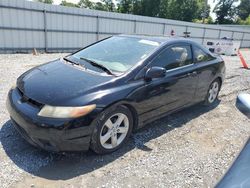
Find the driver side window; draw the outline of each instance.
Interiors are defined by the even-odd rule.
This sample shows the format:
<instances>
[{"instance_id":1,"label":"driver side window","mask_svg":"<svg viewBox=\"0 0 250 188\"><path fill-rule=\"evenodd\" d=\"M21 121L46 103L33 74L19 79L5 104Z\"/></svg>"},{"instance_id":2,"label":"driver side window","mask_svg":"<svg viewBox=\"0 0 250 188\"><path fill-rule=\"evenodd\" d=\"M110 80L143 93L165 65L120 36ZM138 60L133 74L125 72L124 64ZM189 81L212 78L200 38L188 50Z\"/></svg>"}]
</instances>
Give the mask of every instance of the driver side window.
<instances>
[{"instance_id":1,"label":"driver side window","mask_svg":"<svg viewBox=\"0 0 250 188\"><path fill-rule=\"evenodd\" d=\"M163 51L155 58L153 62L153 66L157 66L166 68L166 70L170 70L176 68L188 65L193 63L192 58L191 48L190 45L176 45L169 47Z\"/></svg>"}]
</instances>

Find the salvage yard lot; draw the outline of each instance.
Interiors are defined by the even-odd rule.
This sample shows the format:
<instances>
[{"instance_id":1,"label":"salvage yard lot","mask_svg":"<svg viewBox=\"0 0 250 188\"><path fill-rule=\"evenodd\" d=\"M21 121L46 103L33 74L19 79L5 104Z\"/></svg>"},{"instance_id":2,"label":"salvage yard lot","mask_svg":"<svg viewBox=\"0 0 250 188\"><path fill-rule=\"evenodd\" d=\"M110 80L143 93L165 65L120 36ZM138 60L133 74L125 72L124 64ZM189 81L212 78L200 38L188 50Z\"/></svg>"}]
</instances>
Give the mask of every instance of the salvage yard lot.
<instances>
[{"instance_id":1,"label":"salvage yard lot","mask_svg":"<svg viewBox=\"0 0 250 188\"><path fill-rule=\"evenodd\" d=\"M10 121L5 105L5 101L8 91L21 73L35 66L63 56L66 54L42 54L35 56L27 54L0 55L0 174L0 187L153 187L206 187L213 186L225 172L246 141L250 134L250 121L235 108L235 100L238 93L243 92L250 92L250 70L242 69L238 56L230 57L223 56L226 63L226 78L219 97L219 102L211 107L205 107L201 105L197 105L161 119L150 124L133 135L127 145L113 154L101 156L91 152L83 153L68 153L64 155L53 154L34 148L24 141L14 129ZM250 65L250 50L246 49L241 51L246 60Z\"/></svg>"}]
</instances>

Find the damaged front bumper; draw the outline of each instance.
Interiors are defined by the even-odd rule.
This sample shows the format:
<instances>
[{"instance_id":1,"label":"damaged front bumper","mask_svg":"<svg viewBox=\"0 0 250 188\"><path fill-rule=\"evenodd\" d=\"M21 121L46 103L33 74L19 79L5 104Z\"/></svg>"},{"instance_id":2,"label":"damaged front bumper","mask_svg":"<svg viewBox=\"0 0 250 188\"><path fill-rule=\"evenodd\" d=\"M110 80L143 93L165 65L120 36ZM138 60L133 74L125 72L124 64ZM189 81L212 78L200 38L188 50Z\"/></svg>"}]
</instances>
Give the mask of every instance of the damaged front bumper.
<instances>
[{"instance_id":1,"label":"damaged front bumper","mask_svg":"<svg viewBox=\"0 0 250 188\"><path fill-rule=\"evenodd\" d=\"M58 152L69 151L85 151L89 149L90 141L94 126L92 123L96 115L89 115L76 119L66 119L46 118L37 116L38 111L39 113L40 108L33 104L29 104L29 102L22 102L22 97L18 89L10 89L7 100L7 108L10 114L13 124L19 133L31 144L40 148L50 151Z\"/></svg>"}]
</instances>

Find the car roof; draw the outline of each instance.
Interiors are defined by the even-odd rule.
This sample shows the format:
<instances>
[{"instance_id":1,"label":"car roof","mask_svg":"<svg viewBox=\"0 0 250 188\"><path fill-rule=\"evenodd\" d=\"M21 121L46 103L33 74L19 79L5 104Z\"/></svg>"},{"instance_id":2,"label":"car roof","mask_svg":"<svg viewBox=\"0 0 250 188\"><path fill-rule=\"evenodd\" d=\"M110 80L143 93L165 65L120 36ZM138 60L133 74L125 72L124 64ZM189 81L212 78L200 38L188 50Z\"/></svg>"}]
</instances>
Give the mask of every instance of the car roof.
<instances>
[{"instance_id":1,"label":"car roof","mask_svg":"<svg viewBox=\"0 0 250 188\"><path fill-rule=\"evenodd\" d=\"M190 44L196 46L200 48L207 53L213 56L215 56L216 55L212 53L204 46L203 45L196 42L191 39L177 36L161 36L143 35L139 35L133 34L135 35L129 34L121 34L117 36L119 36L131 38L138 38L143 40L149 40L160 43L160 45L159 47L165 46L169 44L172 45L170 44L181 42L189 43Z\"/></svg>"},{"instance_id":2,"label":"car roof","mask_svg":"<svg viewBox=\"0 0 250 188\"><path fill-rule=\"evenodd\" d=\"M183 37L173 36L159 36L143 35L137 35L123 34L119 34L121 35L117 35L119 36L131 38L137 38L147 40L149 40L161 43L162 44L167 43L171 41L180 42L187 42L192 43L194 42Z\"/></svg>"}]
</instances>

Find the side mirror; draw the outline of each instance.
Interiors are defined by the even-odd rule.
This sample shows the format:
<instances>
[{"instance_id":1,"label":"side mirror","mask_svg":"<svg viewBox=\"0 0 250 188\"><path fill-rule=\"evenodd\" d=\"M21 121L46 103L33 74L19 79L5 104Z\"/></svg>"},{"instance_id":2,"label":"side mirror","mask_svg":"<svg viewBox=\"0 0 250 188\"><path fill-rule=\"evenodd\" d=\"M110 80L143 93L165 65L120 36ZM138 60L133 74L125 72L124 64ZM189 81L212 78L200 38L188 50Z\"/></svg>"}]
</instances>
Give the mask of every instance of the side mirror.
<instances>
[{"instance_id":1,"label":"side mirror","mask_svg":"<svg viewBox=\"0 0 250 188\"><path fill-rule=\"evenodd\" d=\"M145 77L146 80L151 80L153 78L157 78L164 77L166 74L166 69L161 67L153 67L149 68L146 72Z\"/></svg>"},{"instance_id":2,"label":"side mirror","mask_svg":"<svg viewBox=\"0 0 250 188\"><path fill-rule=\"evenodd\" d=\"M250 94L242 93L238 95L236 102L236 107L245 115L249 118L250 118Z\"/></svg>"}]
</instances>

